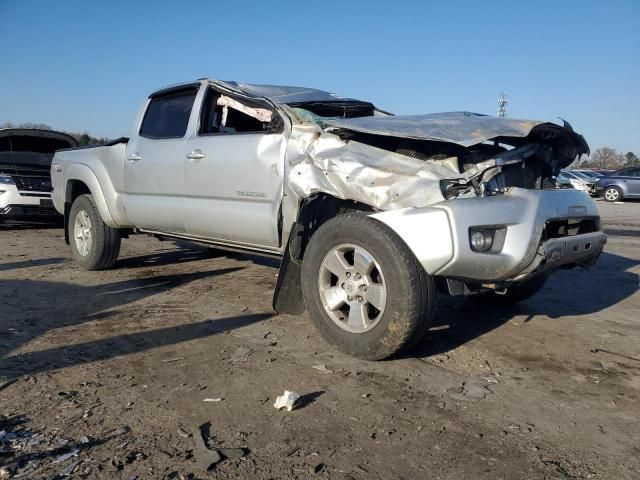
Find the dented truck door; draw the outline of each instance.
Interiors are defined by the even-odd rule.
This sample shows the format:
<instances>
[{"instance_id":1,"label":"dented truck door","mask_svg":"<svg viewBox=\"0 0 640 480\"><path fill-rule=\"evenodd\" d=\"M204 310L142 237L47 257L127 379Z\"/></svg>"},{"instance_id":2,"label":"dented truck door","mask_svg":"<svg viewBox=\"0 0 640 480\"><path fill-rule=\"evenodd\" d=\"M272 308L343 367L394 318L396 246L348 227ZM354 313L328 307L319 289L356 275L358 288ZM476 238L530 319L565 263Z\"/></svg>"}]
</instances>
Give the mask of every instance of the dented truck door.
<instances>
[{"instance_id":1,"label":"dented truck door","mask_svg":"<svg viewBox=\"0 0 640 480\"><path fill-rule=\"evenodd\" d=\"M184 162L185 193L186 211L185 222L186 232L191 235L211 238L223 241L274 247L279 245L278 221L283 185L283 154L284 136L281 128L274 128L273 116L278 114L269 109L269 104L254 101L247 103L229 97L210 88L205 96L200 115L200 124L196 133L187 140L187 157Z\"/></svg>"}]
</instances>

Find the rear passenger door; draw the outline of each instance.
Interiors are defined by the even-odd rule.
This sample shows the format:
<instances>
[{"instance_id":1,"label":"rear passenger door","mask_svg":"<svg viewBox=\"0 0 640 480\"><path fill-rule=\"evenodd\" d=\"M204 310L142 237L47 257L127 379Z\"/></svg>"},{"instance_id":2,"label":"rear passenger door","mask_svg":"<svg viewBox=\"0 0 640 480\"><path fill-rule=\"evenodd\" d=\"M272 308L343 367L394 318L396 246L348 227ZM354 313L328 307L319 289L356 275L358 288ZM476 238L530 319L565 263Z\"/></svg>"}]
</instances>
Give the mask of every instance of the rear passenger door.
<instances>
[{"instance_id":1,"label":"rear passenger door","mask_svg":"<svg viewBox=\"0 0 640 480\"><path fill-rule=\"evenodd\" d=\"M169 232L184 232L184 170L183 166L186 150L186 137L192 110L198 90L198 84L164 90L150 97L136 134L131 138L127 146L124 164L124 203L127 216L136 227Z\"/></svg>"},{"instance_id":2,"label":"rear passenger door","mask_svg":"<svg viewBox=\"0 0 640 480\"><path fill-rule=\"evenodd\" d=\"M187 153L184 165L186 214L185 225L188 234L240 244L276 248L279 244L279 210L282 197L285 137L282 119L269 103L262 100L237 96L231 97L208 87L203 103L197 130L187 141Z\"/></svg>"}]
</instances>

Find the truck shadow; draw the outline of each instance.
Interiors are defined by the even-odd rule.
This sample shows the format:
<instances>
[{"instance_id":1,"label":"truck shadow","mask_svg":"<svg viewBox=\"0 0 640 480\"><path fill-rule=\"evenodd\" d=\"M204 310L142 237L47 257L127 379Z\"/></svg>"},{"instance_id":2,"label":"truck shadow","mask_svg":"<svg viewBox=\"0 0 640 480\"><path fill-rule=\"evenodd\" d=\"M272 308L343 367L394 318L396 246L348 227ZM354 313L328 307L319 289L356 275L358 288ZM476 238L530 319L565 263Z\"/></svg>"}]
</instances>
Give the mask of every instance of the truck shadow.
<instances>
[{"instance_id":1,"label":"truck shadow","mask_svg":"<svg viewBox=\"0 0 640 480\"><path fill-rule=\"evenodd\" d=\"M516 316L526 316L521 322L540 321L553 321L562 317L587 315L599 312L615 305L637 292L639 288L639 275L628 270L638 265L640 261L609 253L603 253L594 269L588 272L578 269L560 271L553 274L543 289L537 295L513 307L497 307L479 306L463 298L440 296L434 316L434 322L427 338L413 349L401 356L410 357L425 357L442 353L452 350L499 327Z\"/></svg>"},{"instance_id":2,"label":"truck shadow","mask_svg":"<svg viewBox=\"0 0 640 480\"><path fill-rule=\"evenodd\" d=\"M2 365L0 369L0 375L8 382L23 375L31 375L52 370L57 370L71 366L105 360L197 339L200 339L246 326L269 318L273 314L261 313L214 319L151 330L112 336L107 338L51 348L2 358Z\"/></svg>"},{"instance_id":3,"label":"truck shadow","mask_svg":"<svg viewBox=\"0 0 640 480\"><path fill-rule=\"evenodd\" d=\"M115 268L140 268L150 266L158 266L217 258L228 258L240 261L249 261L255 264L275 268L279 266L279 259L251 254L227 251L208 247L200 244L177 240L171 242L171 246L164 251L157 252L152 254L124 258L117 261Z\"/></svg>"},{"instance_id":4,"label":"truck shadow","mask_svg":"<svg viewBox=\"0 0 640 480\"><path fill-rule=\"evenodd\" d=\"M46 258L31 260L31 259L13 262L1 263L0 266L0 272L5 271L41 266L49 266L64 263L67 259L60 257L49 257L51 258Z\"/></svg>"},{"instance_id":5,"label":"truck shadow","mask_svg":"<svg viewBox=\"0 0 640 480\"><path fill-rule=\"evenodd\" d=\"M178 325L164 328L122 334L98 340L75 343L82 338L74 331L74 327L90 322L102 322L121 312L121 307L191 282L237 271L244 267L236 267L200 272L156 276L128 280L93 286L86 286L67 283L32 280L3 280L0 284L0 297L4 299L0 305L0 375L5 382L26 374L32 374L76 364L102 360L149 349L173 344L233 329L268 318L270 314L238 316ZM62 332L62 337L70 340L64 346L18 354L10 354L32 340L49 332L69 327L69 333ZM168 304L161 306L161 315L177 318L184 312ZM138 311L140 319L137 325L144 324L148 309L154 309L153 305L146 304ZM105 326L110 333L114 327Z\"/></svg>"}]
</instances>

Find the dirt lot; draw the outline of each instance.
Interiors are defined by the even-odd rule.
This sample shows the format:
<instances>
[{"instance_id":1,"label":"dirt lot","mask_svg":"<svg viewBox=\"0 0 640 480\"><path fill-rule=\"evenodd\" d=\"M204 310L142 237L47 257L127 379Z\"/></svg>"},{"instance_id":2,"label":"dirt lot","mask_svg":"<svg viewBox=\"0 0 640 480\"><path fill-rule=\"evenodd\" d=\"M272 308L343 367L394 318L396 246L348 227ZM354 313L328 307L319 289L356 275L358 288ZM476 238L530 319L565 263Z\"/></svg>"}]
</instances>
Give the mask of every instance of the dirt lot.
<instances>
[{"instance_id":1,"label":"dirt lot","mask_svg":"<svg viewBox=\"0 0 640 480\"><path fill-rule=\"evenodd\" d=\"M137 236L125 241L116 270L83 273L73 264L59 228L0 228L0 463L7 478L99 478L110 479L161 478L325 478L348 479L391 478L555 478L640 479L640 326L639 321L640 203L598 204L610 239L604 254L592 272L577 270L557 272L539 295L511 310L484 311L464 300L441 298L429 342L397 359L372 364L341 355L324 344L305 316L274 315L270 300L277 273L277 261L238 254L217 255L203 248ZM245 450L226 452L228 457L207 472L201 465L192 433L208 421L211 446ZM286 389L302 394L300 407L290 412L275 410L272 402Z\"/></svg>"}]
</instances>

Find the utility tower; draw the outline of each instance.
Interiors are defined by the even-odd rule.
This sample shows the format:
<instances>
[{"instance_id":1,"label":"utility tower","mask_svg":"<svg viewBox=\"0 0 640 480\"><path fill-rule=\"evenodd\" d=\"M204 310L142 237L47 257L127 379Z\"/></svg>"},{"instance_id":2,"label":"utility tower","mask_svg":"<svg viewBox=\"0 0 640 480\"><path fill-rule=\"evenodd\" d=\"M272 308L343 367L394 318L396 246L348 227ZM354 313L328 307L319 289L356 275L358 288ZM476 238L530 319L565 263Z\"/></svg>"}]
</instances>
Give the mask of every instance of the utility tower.
<instances>
[{"instance_id":1,"label":"utility tower","mask_svg":"<svg viewBox=\"0 0 640 480\"><path fill-rule=\"evenodd\" d=\"M500 117L506 117L507 115L506 107L509 102L507 97L502 91L498 99L498 107L497 116Z\"/></svg>"}]
</instances>

